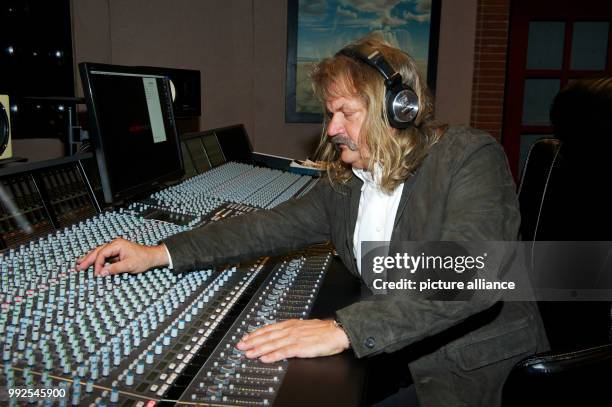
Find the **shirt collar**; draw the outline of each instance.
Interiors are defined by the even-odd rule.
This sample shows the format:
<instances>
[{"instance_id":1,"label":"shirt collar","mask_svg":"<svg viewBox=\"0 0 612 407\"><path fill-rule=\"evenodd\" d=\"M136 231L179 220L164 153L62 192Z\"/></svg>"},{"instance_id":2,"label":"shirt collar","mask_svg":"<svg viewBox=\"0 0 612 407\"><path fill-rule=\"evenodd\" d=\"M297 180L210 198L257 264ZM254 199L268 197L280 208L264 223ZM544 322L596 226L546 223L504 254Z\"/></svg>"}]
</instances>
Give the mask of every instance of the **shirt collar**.
<instances>
[{"instance_id":1,"label":"shirt collar","mask_svg":"<svg viewBox=\"0 0 612 407\"><path fill-rule=\"evenodd\" d=\"M364 185L377 189L380 189L380 179L382 170L380 164L375 164L373 172L368 171L363 169L356 168L352 168L352 172L360 179L364 182Z\"/></svg>"}]
</instances>

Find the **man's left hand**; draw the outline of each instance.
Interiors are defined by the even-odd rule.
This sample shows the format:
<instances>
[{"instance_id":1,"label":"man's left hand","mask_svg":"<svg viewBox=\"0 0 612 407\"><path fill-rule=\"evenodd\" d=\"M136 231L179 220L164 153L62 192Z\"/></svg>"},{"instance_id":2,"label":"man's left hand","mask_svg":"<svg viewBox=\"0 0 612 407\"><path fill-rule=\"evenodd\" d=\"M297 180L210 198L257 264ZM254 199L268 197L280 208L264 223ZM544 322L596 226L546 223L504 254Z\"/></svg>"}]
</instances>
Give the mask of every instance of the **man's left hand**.
<instances>
[{"instance_id":1,"label":"man's left hand","mask_svg":"<svg viewBox=\"0 0 612 407\"><path fill-rule=\"evenodd\" d=\"M293 319L282 322L268 325L244 336L237 345L238 349L243 350L248 358L259 358L262 362L269 363L293 357L308 358L335 355L349 348L349 340L343 329L337 326L333 320L301 320Z\"/></svg>"}]
</instances>

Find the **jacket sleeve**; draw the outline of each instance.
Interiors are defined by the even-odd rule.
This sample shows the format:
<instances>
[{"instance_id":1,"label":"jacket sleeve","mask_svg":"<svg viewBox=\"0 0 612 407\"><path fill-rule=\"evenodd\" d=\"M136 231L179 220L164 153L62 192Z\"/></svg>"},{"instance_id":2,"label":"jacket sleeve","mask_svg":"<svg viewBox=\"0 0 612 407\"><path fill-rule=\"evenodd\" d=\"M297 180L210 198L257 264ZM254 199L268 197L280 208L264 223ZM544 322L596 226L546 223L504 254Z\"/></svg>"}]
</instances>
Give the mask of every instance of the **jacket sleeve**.
<instances>
[{"instance_id":1,"label":"jacket sleeve","mask_svg":"<svg viewBox=\"0 0 612 407\"><path fill-rule=\"evenodd\" d=\"M415 296L404 291L396 295L375 295L337 311L336 315L346 329L354 351L358 358L383 352L392 352L441 332L463 321L468 317L489 308L499 300L501 295L497 292L476 291L468 301L437 301ZM448 191L445 214L440 235L440 241L515 241L518 231L520 216L513 181L509 172L505 155L501 147L495 142L479 147L466 158L460 161L461 165L454 173ZM500 261L492 264L493 273L497 275L504 264Z\"/></svg>"},{"instance_id":2,"label":"jacket sleeve","mask_svg":"<svg viewBox=\"0 0 612 407\"><path fill-rule=\"evenodd\" d=\"M301 198L288 201L272 209L253 212L245 215L226 219L175 235L163 241L169 251L173 264L173 272L178 274L188 271L210 267L216 265L251 260L263 255L277 255L317 243L329 241L329 220L325 201L331 189L327 180L323 178L311 191Z\"/></svg>"}]
</instances>

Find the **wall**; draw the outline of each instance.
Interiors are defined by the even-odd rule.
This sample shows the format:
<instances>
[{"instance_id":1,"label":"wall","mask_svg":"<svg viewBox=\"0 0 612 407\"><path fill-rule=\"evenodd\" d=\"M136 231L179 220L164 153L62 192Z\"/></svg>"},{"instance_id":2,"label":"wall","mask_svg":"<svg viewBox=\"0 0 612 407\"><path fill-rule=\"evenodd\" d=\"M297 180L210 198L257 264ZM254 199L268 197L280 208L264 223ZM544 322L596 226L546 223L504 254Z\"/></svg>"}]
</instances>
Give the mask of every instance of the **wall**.
<instances>
[{"instance_id":1,"label":"wall","mask_svg":"<svg viewBox=\"0 0 612 407\"><path fill-rule=\"evenodd\" d=\"M75 63L83 61L119 64L133 64L198 69L202 72L202 117L198 125L201 129L240 123L244 123L257 151L293 157L304 157L311 152L320 135L320 126L315 124L287 124L284 120L287 0L181 0L170 3L164 0L73 0L72 7ZM441 25L438 63L437 98L438 119L452 124L469 123L472 83L476 0L442 0Z\"/></svg>"},{"instance_id":2,"label":"wall","mask_svg":"<svg viewBox=\"0 0 612 407\"><path fill-rule=\"evenodd\" d=\"M504 106L509 26L510 0L478 0L477 24L474 59L474 73L471 122L473 126L487 131L497 139L501 140L503 121L503 110Z\"/></svg>"},{"instance_id":3,"label":"wall","mask_svg":"<svg viewBox=\"0 0 612 407\"><path fill-rule=\"evenodd\" d=\"M252 79L248 69L252 64L252 37L245 28L252 25L252 2L239 0L227 1L211 1L185 0L173 2L171 8L165 0L79 0L73 2L73 31L76 63L83 61L133 65L148 65L201 70L202 76L202 115L199 125L200 129L244 122L250 133L252 129ZM246 66L248 75L244 74Z\"/></svg>"},{"instance_id":4,"label":"wall","mask_svg":"<svg viewBox=\"0 0 612 407\"><path fill-rule=\"evenodd\" d=\"M474 47L476 26L477 0L442 0L440 24L436 95L436 119L451 124L469 124L470 120L472 93L472 87L474 67Z\"/></svg>"}]
</instances>

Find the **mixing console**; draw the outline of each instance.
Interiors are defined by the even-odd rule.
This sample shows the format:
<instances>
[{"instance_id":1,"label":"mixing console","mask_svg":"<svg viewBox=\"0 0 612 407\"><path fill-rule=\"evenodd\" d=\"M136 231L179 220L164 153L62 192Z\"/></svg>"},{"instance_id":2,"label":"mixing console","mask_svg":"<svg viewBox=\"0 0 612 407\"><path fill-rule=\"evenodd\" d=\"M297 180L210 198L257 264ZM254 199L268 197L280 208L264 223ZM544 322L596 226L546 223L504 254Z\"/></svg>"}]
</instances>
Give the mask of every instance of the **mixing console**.
<instances>
[{"instance_id":1,"label":"mixing console","mask_svg":"<svg viewBox=\"0 0 612 407\"><path fill-rule=\"evenodd\" d=\"M171 235L220 219L274 206L304 192L314 184L310 178L242 164L230 163L156 193L124 209L102 213L0 253L0 350L2 354L0 378L0 404L16 405L27 402L37 405L141 406L175 404L269 405L273 403L287 366L286 361L268 365L246 359L235 346L241 335L266 324L291 318L305 318L309 312L329 262L329 249L313 248L280 259L262 258L249 263L196 271L179 275L165 268L136 275L93 276L93 268L80 272L73 270L75 258L118 236L144 244L154 244ZM72 200L82 200L80 189L59 188L57 179L78 182L75 173L54 175L45 188L58 190L52 202L69 214ZM14 393L24 389L34 389L37 393Z\"/></svg>"},{"instance_id":2,"label":"mixing console","mask_svg":"<svg viewBox=\"0 0 612 407\"><path fill-rule=\"evenodd\" d=\"M223 201L236 202L262 208L271 208L296 195L313 182L311 177L298 175L281 171L232 162L226 164L189 179L178 185L152 195L152 199L159 205L170 207L174 207L195 202L199 203L205 197L213 197ZM203 204L207 204L206 200Z\"/></svg>"},{"instance_id":3,"label":"mixing console","mask_svg":"<svg viewBox=\"0 0 612 407\"><path fill-rule=\"evenodd\" d=\"M19 173L17 169L7 168L0 176L0 249L15 246L46 235L54 230L68 226L80 220L95 216L99 211L94 195L94 191L86 178L85 172L78 157L56 159L54 164L47 167L37 168L37 162L29 166L34 168L30 171Z\"/></svg>"},{"instance_id":4,"label":"mixing console","mask_svg":"<svg viewBox=\"0 0 612 407\"><path fill-rule=\"evenodd\" d=\"M85 187L86 184L82 173L77 166L69 165L49 170L44 176L40 176L40 183L42 183L43 193L47 195L52 209L57 219L58 227L65 227L79 220L96 215L96 208L93 203L90 195L90 191Z\"/></svg>"},{"instance_id":5,"label":"mixing console","mask_svg":"<svg viewBox=\"0 0 612 407\"><path fill-rule=\"evenodd\" d=\"M0 185L0 231L2 236L0 240L0 248L25 242L35 236L43 236L55 229L47 208L40 197L40 193L33 177L26 175L20 175L8 180L1 180Z\"/></svg>"},{"instance_id":6,"label":"mixing console","mask_svg":"<svg viewBox=\"0 0 612 407\"><path fill-rule=\"evenodd\" d=\"M249 333L265 325L289 319L301 319L307 317L330 260L330 251L321 249L315 252L311 251L301 256L286 260L279 264L247 306L202 368L183 396L183 401L233 405L271 405L287 367L287 360L264 365L256 360L247 359L242 351L236 348L236 344L245 333Z\"/></svg>"}]
</instances>

